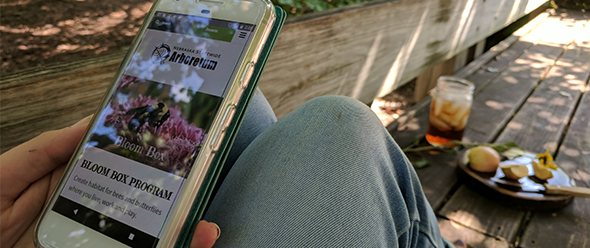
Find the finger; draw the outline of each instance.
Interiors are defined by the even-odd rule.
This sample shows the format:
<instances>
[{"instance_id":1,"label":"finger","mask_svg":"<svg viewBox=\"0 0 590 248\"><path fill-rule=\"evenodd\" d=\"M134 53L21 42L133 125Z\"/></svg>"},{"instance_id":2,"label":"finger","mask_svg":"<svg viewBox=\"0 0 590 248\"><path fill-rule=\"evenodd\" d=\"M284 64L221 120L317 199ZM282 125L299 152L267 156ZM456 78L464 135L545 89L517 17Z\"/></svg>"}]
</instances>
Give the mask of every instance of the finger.
<instances>
[{"instance_id":1,"label":"finger","mask_svg":"<svg viewBox=\"0 0 590 248\"><path fill-rule=\"evenodd\" d=\"M15 204L6 209L2 209L3 213L3 223L11 228L3 228L2 235L2 246L11 247L18 238L22 236L26 229L33 224L34 221L38 216L45 202L45 198L47 193L47 187L50 182L50 176L48 175L30 185L14 203Z\"/></svg>"},{"instance_id":2,"label":"finger","mask_svg":"<svg viewBox=\"0 0 590 248\"><path fill-rule=\"evenodd\" d=\"M72 155L83 134L90 119L89 116L70 127L59 130L47 132L6 152L0 156L0 174L2 178L0 185L3 197L14 199L27 187L60 165L67 162Z\"/></svg>"},{"instance_id":3,"label":"finger","mask_svg":"<svg viewBox=\"0 0 590 248\"><path fill-rule=\"evenodd\" d=\"M48 202L52 192L53 192L59 182L59 181L63 175L66 168L66 164L63 164L55 169L51 174L51 177L49 185L48 190L46 197L45 202Z\"/></svg>"},{"instance_id":4,"label":"finger","mask_svg":"<svg viewBox=\"0 0 590 248\"><path fill-rule=\"evenodd\" d=\"M214 223L201 220L198 224L192 239L190 247L193 248L208 248L212 247L220 235L221 232L219 226Z\"/></svg>"},{"instance_id":5,"label":"finger","mask_svg":"<svg viewBox=\"0 0 590 248\"><path fill-rule=\"evenodd\" d=\"M33 183L22 193L10 208L8 208L9 212L4 212L6 218L4 218L5 224L11 226L11 228L5 230L1 233L3 244L12 244L17 238L25 236L30 230L23 234L23 232L27 227L31 229L46 202L47 202L51 193L55 187L65 168L65 164L52 171L54 172L45 176ZM30 234L26 239L32 240ZM19 247L18 244L14 247Z\"/></svg>"}]
</instances>

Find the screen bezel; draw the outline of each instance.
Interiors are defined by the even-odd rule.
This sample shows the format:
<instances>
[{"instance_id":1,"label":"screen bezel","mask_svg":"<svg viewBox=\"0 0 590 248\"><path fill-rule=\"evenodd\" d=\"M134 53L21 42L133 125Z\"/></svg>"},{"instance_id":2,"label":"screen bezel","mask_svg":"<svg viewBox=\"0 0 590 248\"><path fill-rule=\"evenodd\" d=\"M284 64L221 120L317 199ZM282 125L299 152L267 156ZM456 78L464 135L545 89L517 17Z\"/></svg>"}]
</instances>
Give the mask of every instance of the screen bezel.
<instances>
[{"instance_id":1,"label":"screen bezel","mask_svg":"<svg viewBox=\"0 0 590 248\"><path fill-rule=\"evenodd\" d=\"M230 88L223 101L209 133L214 134L229 120L221 117L219 113L224 112L225 107L237 103L240 95L240 84L238 75L242 75L246 69L243 65L251 61L256 61L262 47L257 45L267 36L272 19L272 5L269 1L259 0L240 1L254 3L258 9L255 15L251 12L241 11L234 9L229 12L230 3L239 3L239 1L225 1L163 0L155 2L144 22L149 23L152 19L156 11L162 11L252 24L257 25L251 39L246 46L244 55L237 63L238 67L230 84ZM41 216L41 220L35 231L35 245L42 247L67 247L67 240L46 240L41 237L41 233L50 233L59 237L65 237L75 231L83 230L85 239L89 240L84 247L127 247L127 246L68 218L56 213L51 210L64 186L67 179L72 171L74 164L81 156L83 146L88 142L90 132L96 124L99 114L95 115L67 169L54 192L48 205ZM196 194L195 192L203 182L204 168L193 168L186 181L185 185L179 195L178 200L171 211L171 217L166 222L165 228L169 231L162 235L156 247L170 247L178 236L180 231L180 225L184 222ZM121 64L114 81L105 96L101 105L97 111L97 114L105 108L127 66L130 62L132 55L138 47L140 37L144 37L148 25L143 25L129 51ZM212 138L218 139L222 137L209 137L199 155L195 164L205 165L213 159L210 153L214 152L210 145ZM208 14L202 13L203 8L210 10ZM50 228L50 225L56 225L60 228Z\"/></svg>"}]
</instances>

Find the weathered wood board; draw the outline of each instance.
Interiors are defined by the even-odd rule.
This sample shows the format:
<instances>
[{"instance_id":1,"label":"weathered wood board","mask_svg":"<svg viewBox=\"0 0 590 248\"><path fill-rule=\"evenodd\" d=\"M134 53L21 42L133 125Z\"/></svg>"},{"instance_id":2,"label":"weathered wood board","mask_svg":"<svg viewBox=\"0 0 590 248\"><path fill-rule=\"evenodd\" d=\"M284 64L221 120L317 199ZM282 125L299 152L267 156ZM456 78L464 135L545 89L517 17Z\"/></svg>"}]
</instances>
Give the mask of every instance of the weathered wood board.
<instances>
[{"instance_id":1,"label":"weathered wood board","mask_svg":"<svg viewBox=\"0 0 590 248\"><path fill-rule=\"evenodd\" d=\"M548 247L590 247L590 237L588 233L590 229L590 199L584 198L576 198L572 204L566 208L556 212L534 213L522 238L521 247L538 247L541 243ZM585 92L582 96L577 109L573 117L563 141L556 156L556 163L566 170L575 181L578 186L590 187L590 110L590 96L589 85L586 85ZM571 48L572 53L579 53L580 57L585 56L590 52L590 24L587 24L585 30L579 34L584 35L575 42L576 46ZM588 67L580 66L586 70L581 77L571 80L579 80L587 84L590 71ZM574 75L580 75L575 64L569 69L577 71ZM576 88L574 84L572 89Z\"/></svg>"},{"instance_id":2,"label":"weathered wood board","mask_svg":"<svg viewBox=\"0 0 590 248\"><path fill-rule=\"evenodd\" d=\"M465 244L469 244L469 248L507 248L511 245L505 240L500 239L489 236L485 234L468 228L460 224L453 221L440 218L438 218L439 228L443 237L452 242L459 240Z\"/></svg>"},{"instance_id":3,"label":"weathered wood board","mask_svg":"<svg viewBox=\"0 0 590 248\"><path fill-rule=\"evenodd\" d=\"M554 154L563 132L575 108L590 73L590 51L576 45L577 41L582 44L590 41L578 38L563 54L551 69L546 77L529 97L521 108L508 124L496 141L501 144L511 140L530 152L541 153L550 148ZM586 20L572 24L575 26L586 25ZM578 34L585 32L574 32Z\"/></svg>"},{"instance_id":4,"label":"weathered wood board","mask_svg":"<svg viewBox=\"0 0 590 248\"><path fill-rule=\"evenodd\" d=\"M470 49L468 49L461 52L455 56L455 61L454 72L456 72L463 68L471 62L472 61L467 61L467 56L469 51L468 50Z\"/></svg>"},{"instance_id":5,"label":"weathered wood board","mask_svg":"<svg viewBox=\"0 0 590 248\"><path fill-rule=\"evenodd\" d=\"M549 16L548 11L540 15L524 26L506 39L495 46L472 63L463 68L455 74L455 76L467 79L477 85L474 94L476 95L501 72L505 70L510 64L510 63L523 54L525 50L529 48L538 42L540 33L546 28L550 28L559 22L560 17L555 15ZM537 27L539 29L532 29Z\"/></svg>"},{"instance_id":6,"label":"weathered wood board","mask_svg":"<svg viewBox=\"0 0 590 248\"><path fill-rule=\"evenodd\" d=\"M417 169L416 172L419 178L426 197L433 209L438 209L443 203L445 199L449 194L458 181L455 171L456 165L455 156L448 154L442 154L432 155L426 152L422 152L420 154L421 158L415 153L408 154L408 158L412 161L417 161L420 159L426 159L432 161L437 161L435 165L430 166L423 168Z\"/></svg>"},{"instance_id":7,"label":"weathered wood board","mask_svg":"<svg viewBox=\"0 0 590 248\"><path fill-rule=\"evenodd\" d=\"M0 81L0 89L4 89L6 87L12 87L18 84L33 84L35 79L41 79L44 77L48 76L52 77L62 73L69 73L76 71L93 70L99 72L101 72L93 69L94 68L108 65L117 66L113 69L110 68L102 70L102 73L111 74L111 78L113 77L116 70L123 59L127 52L127 48L123 48L122 50L106 55L83 59L76 61L67 63L51 64L43 65L38 67L27 69L6 75L2 75Z\"/></svg>"},{"instance_id":8,"label":"weathered wood board","mask_svg":"<svg viewBox=\"0 0 590 248\"><path fill-rule=\"evenodd\" d=\"M529 49L521 56L509 65L509 67L505 70L488 85L474 101L469 121L465 133L468 142L485 142L494 139L499 133L515 112L527 98L529 93L539 82L544 77L568 44L573 41L577 33L581 29L581 25L574 25L577 21L569 19L564 19L555 25L542 30L539 27L532 36L550 33L557 33L560 37L554 37L554 35L543 35L536 45Z\"/></svg>"},{"instance_id":9,"label":"weathered wood board","mask_svg":"<svg viewBox=\"0 0 590 248\"><path fill-rule=\"evenodd\" d=\"M543 13L515 32L518 36L514 35L492 48L477 59L462 69L456 72L454 76L467 79L475 84L476 88L474 94L475 96L489 83L507 67L516 58L522 55L525 50L530 47L540 39L540 34L547 28L551 28L562 18L558 16L549 16L549 13ZM391 134L401 147L405 147L411 144L414 137L422 137L425 135L428 122L428 118L430 101L427 97L425 101L421 102L387 127ZM496 71L489 71L482 67L487 63L486 67L496 68ZM498 60L491 60L496 57ZM539 29L534 29L538 26Z\"/></svg>"},{"instance_id":10,"label":"weathered wood board","mask_svg":"<svg viewBox=\"0 0 590 248\"><path fill-rule=\"evenodd\" d=\"M512 118L512 114L519 111L513 120L520 121L530 121L534 111L539 103L546 108L558 108L563 116L556 119L562 130L567 123L559 123L559 118L568 119L574 106L548 101L535 101L535 99L546 95L553 98L553 94L546 89L557 90L551 85L556 85L560 87L570 87L556 80L567 78L568 63L574 58L582 59L587 56L574 51L564 54L562 59L562 49L578 36L585 21L579 22L562 17L560 22L552 28L559 28L561 33L559 38L543 36L540 41L521 56L513 63L497 78L478 94L475 100L479 105L475 105L471 112L476 111L475 126L480 127L493 123L498 132L503 131L496 141L494 135L481 135L480 133L466 132L466 138L480 142L500 142L515 141L524 148L531 150L537 149L538 142L523 142L527 139L515 140L515 136L520 134L511 129L516 128L510 124L504 129L505 123ZM471 228L484 230L489 234L502 237L512 243L516 240L517 231L526 213L489 200L482 196L465 190L467 186L461 186L440 211L441 215ZM535 137L550 142L559 142L560 127L551 128L553 136L539 135L527 136L530 140L534 141ZM544 78L546 73L551 68L549 77L542 81L536 90L537 83ZM519 101L524 102L528 98L534 103L525 104L521 109ZM587 77L588 73L576 71L577 77ZM579 90L579 82L572 79L571 84L578 84L574 87ZM523 127L527 127L527 123L523 123ZM475 125L471 121L469 125ZM557 58L561 59L556 63ZM491 104L493 100L496 104Z\"/></svg>"},{"instance_id":11,"label":"weathered wood board","mask_svg":"<svg viewBox=\"0 0 590 248\"><path fill-rule=\"evenodd\" d=\"M546 244L547 247L586 247L590 246L590 235L588 235L590 228L590 199L586 198L575 198L572 204L566 208L555 212L535 213L532 218L523 236L521 246L524 247L537 247L541 244ZM559 149L556 159L556 163L563 167L575 180L577 185L585 187L590 187L590 110L590 95L587 91L583 97L562 145Z\"/></svg>"},{"instance_id":12,"label":"weathered wood board","mask_svg":"<svg viewBox=\"0 0 590 248\"><path fill-rule=\"evenodd\" d=\"M0 84L0 89L2 96L0 100L0 107L2 114L0 123L1 151L3 152L46 131L66 127L93 113L98 106L119 65L120 61L99 67L93 67L89 69L75 70L45 77L34 78L26 78L21 81L13 81ZM81 70L84 75L80 76Z\"/></svg>"},{"instance_id":13,"label":"weathered wood board","mask_svg":"<svg viewBox=\"0 0 590 248\"><path fill-rule=\"evenodd\" d=\"M268 98L278 117L282 117L308 100L316 96L330 94L348 95L368 103L381 89L385 92L416 76L428 68L449 58L543 4L546 0L509 0L499 3L492 1L450 0L441 1L435 0L377 0L290 19L283 29L260 82L260 87ZM2 77L0 84L0 93L2 97L0 131L3 137L0 150L4 151L45 131L63 127L94 111L126 52L122 51L115 54L88 60L38 68ZM58 82L66 87L56 86Z\"/></svg>"},{"instance_id":14,"label":"weathered wood board","mask_svg":"<svg viewBox=\"0 0 590 248\"><path fill-rule=\"evenodd\" d=\"M485 52L486 41L485 40L479 41L481 42L476 43L474 49L475 49L473 57L476 58Z\"/></svg>"},{"instance_id":15,"label":"weathered wood board","mask_svg":"<svg viewBox=\"0 0 590 248\"><path fill-rule=\"evenodd\" d=\"M479 230L492 236L500 237L511 242L515 239L520 222L525 217L525 212L511 208L503 207L496 202L475 192L463 184L457 191L450 200L439 212L439 214L449 219L475 230Z\"/></svg>"},{"instance_id":16,"label":"weathered wood board","mask_svg":"<svg viewBox=\"0 0 590 248\"><path fill-rule=\"evenodd\" d=\"M521 55L525 50L534 44L517 39L528 37L527 40L534 40L528 36L536 37L535 41L539 39L538 33L542 33L544 29L553 27L559 20L560 16L553 16L548 20L544 20L549 16L545 12L517 31L523 37L517 37L511 44L501 43L486 53L494 55L488 55L484 54L482 57L487 59L487 66L498 68L498 71L488 71L484 69L479 70L474 74L469 76L465 70L458 71L459 76L467 78L476 84L476 94L496 76L509 65L509 63ZM432 155L427 152L420 152L419 156L414 154L408 154L411 161L417 161L421 159L426 159L432 161L436 161L436 165L432 165L427 167L416 170L419 177L427 198L434 209L438 209L444 201L448 194L455 186L457 182L455 156L448 154L442 154ZM410 113L402 117L408 119L397 121L404 124L394 130L389 127L394 138L401 147L406 147L411 144L414 138L424 137L428 120L429 107L429 101L424 101L410 111ZM481 58L471 64L479 64L478 68L485 64L479 61ZM492 61L488 61L495 57L498 59ZM540 30L534 30L537 26ZM475 244L468 243L470 246Z\"/></svg>"},{"instance_id":17,"label":"weathered wood board","mask_svg":"<svg viewBox=\"0 0 590 248\"><path fill-rule=\"evenodd\" d=\"M546 247L586 247L590 246L590 235L588 235L590 228L590 199L586 198L575 198L573 202L567 207L559 211L553 212L542 212L534 214L522 238L521 247L537 247L541 244L545 244ZM556 163L565 168L568 172L576 181L577 186L590 187L590 112L583 109L590 109L590 94L586 92L574 119L565 139L556 158Z\"/></svg>"},{"instance_id":18,"label":"weathered wood board","mask_svg":"<svg viewBox=\"0 0 590 248\"><path fill-rule=\"evenodd\" d=\"M420 75L416 78L416 82L414 90L414 101L419 102L425 98L431 90L437 85L438 79L441 76L453 75L454 71L455 61L455 57L436 65L432 68L427 70Z\"/></svg>"},{"instance_id":19,"label":"weathered wood board","mask_svg":"<svg viewBox=\"0 0 590 248\"><path fill-rule=\"evenodd\" d=\"M546 74L565 48L557 46L538 44L528 50L516 60L504 71L482 90L474 99L468 123L465 132L465 140L469 142L487 142L493 140L498 134L520 106L526 99L528 95L539 82L541 77ZM573 40L572 34L569 40Z\"/></svg>"},{"instance_id":20,"label":"weathered wood board","mask_svg":"<svg viewBox=\"0 0 590 248\"><path fill-rule=\"evenodd\" d=\"M262 77L260 87L267 96L278 117L282 117L308 100L317 96L328 94L347 95L367 103L372 101L375 96L384 95L433 66L450 58L545 3L544 0L513 1L433 0L420 0L416 1L375 1L367 3L368 7L352 7L336 15L330 15L329 11L321 16L300 22L295 19L284 28Z\"/></svg>"}]
</instances>

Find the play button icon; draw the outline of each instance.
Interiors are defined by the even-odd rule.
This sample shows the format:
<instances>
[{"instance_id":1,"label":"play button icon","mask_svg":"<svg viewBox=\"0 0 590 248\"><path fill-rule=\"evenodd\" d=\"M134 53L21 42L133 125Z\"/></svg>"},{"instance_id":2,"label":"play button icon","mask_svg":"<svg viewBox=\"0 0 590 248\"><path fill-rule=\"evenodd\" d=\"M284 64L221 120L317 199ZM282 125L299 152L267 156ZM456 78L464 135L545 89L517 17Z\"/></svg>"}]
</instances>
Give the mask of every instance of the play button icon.
<instances>
[{"instance_id":1,"label":"play button icon","mask_svg":"<svg viewBox=\"0 0 590 248\"><path fill-rule=\"evenodd\" d=\"M74 209L73 211L75 215L77 215L78 209Z\"/></svg>"}]
</instances>

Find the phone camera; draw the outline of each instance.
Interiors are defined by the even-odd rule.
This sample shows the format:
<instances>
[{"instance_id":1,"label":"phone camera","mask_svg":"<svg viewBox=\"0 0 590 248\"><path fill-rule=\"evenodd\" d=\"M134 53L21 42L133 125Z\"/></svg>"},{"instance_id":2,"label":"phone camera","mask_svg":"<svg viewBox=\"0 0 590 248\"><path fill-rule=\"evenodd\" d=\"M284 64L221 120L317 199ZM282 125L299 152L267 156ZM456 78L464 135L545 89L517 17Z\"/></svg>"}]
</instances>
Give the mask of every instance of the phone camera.
<instances>
[{"instance_id":1,"label":"phone camera","mask_svg":"<svg viewBox=\"0 0 590 248\"><path fill-rule=\"evenodd\" d=\"M204 9L200 12L203 14L209 14L210 12L210 10L206 9Z\"/></svg>"}]
</instances>

